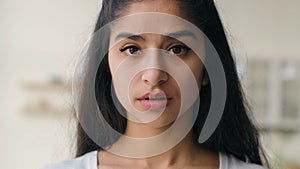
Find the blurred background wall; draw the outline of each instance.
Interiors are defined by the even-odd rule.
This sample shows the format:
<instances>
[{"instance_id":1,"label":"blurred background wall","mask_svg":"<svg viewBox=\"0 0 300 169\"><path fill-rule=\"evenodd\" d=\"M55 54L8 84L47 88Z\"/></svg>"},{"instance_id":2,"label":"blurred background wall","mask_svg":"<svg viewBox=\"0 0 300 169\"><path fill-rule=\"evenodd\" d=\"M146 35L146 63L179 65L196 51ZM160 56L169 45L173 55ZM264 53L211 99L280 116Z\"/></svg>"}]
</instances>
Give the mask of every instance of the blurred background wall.
<instances>
[{"instance_id":1,"label":"blurred background wall","mask_svg":"<svg viewBox=\"0 0 300 169\"><path fill-rule=\"evenodd\" d=\"M1 77L0 98L1 111L0 116L0 168L14 169L25 168L38 168L48 163L69 159L74 155L74 123L70 112L71 104L69 79L72 72L72 62L79 52L91 32L100 8L101 0L91 0L87 1L81 0L0 0L0 73ZM262 140L270 157L272 165L276 168L294 169L299 168L300 160L300 136L299 132L300 126L300 47L300 23L299 0L216 0L217 5L227 31L230 42L237 60L239 73L256 117L256 120L262 134Z\"/></svg>"},{"instance_id":2,"label":"blurred background wall","mask_svg":"<svg viewBox=\"0 0 300 169\"><path fill-rule=\"evenodd\" d=\"M75 140L72 136L72 122L68 116L70 110L69 87L66 83L69 76L73 58L77 55L90 34L98 12L101 2L96 0L0 0L0 16L1 20L0 33L0 57L1 63L0 70L1 74L0 87L1 92L0 97L1 110L0 115L0 169L19 169L23 168L30 169L38 168L48 163L60 161L72 157L71 145Z\"/></svg>"},{"instance_id":3,"label":"blurred background wall","mask_svg":"<svg viewBox=\"0 0 300 169\"><path fill-rule=\"evenodd\" d=\"M217 2L222 17L225 23L231 43L232 48L236 56L238 67L245 91L255 116L259 128L262 135L262 141L269 156L271 164L276 168L289 169L300 169L300 158L297 152L300 152L300 84L300 52L299 48L300 44L300 24L299 20L300 16L300 1L296 0L263 0L243 0L239 1L233 0L218 0Z\"/></svg>"}]
</instances>

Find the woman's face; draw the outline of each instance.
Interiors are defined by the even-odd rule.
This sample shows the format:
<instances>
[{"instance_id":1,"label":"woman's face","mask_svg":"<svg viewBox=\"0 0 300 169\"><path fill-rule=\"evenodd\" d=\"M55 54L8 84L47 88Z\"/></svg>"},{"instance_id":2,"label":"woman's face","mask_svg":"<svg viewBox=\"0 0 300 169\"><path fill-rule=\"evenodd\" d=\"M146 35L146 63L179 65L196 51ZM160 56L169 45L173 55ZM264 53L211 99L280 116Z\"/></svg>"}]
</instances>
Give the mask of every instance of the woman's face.
<instances>
[{"instance_id":1,"label":"woman's face","mask_svg":"<svg viewBox=\"0 0 300 169\"><path fill-rule=\"evenodd\" d=\"M132 77L128 77L130 80L130 84L128 87L128 98L132 107L140 112L150 114L158 114L154 121L147 123L149 125L153 127L164 127L170 125L176 118L179 112L181 101L181 92L177 82L169 73L161 69L146 67L145 68L141 67L139 71ZM158 49L157 51L162 51L168 55L172 55L180 59L188 66L197 82L199 91L202 85L207 83L207 79L203 77L203 72L204 66L199 58L187 45L180 41L180 38L176 39L158 34L146 33L142 34L139 34L123 39L110 48L108 56L110 69L114 82L120 80L115 75L128 57L138 59L143 57L150 64L153 55L149 55L139 56L144 51ZM124 16L146 12L157 12L169 14L184 18L185 17L177 5L173 0L160 1L160 0L149 1L145 1L132 3L122 14ZM127 115L131 111L124 106L127 111ZM160 65L160 60L156 61ZM117 92L118 99L121 100L119 96ZM171 66L175 67L178 65L173 65ZM175 70L179 72L182 70ZM155 53L159 55L159 52Z\"/></svg>"}]
</instances>

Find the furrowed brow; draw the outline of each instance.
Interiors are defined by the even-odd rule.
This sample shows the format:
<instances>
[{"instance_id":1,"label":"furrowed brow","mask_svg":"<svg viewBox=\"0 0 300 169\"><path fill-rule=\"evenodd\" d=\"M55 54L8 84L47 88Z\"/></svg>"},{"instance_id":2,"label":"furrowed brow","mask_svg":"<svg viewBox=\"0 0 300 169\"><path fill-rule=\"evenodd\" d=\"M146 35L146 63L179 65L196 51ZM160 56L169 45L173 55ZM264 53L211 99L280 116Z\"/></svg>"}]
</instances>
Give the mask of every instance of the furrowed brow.
<instances>
[{"instance_id":1,"label":"furrowed brow","mask_svg":"<svg viewBox=\"0 0 300 169\"><path fill-rule=\"evenodd\" d=\"M192 39L196 39L196 38L195 34L189 31L183 30L184 31L180 31L172 33L167 34L167 37L165 38L171 38L176 39L182 37L187 37L185 36L190 37L194 38Z\"/></svg>"},{"instance_id":2,"label":"furrowed brow","mask_svg":"<svg viewBox=\"0 0 300 169\"><path fill-rule=\"evenodd\" d=\"M118 34L115 39L115 41L119 41L117 40L127 38L137 41L145 41L145 40L142 36L129 33L124 32L119 34Z\"/></svg>"}]
</instances>

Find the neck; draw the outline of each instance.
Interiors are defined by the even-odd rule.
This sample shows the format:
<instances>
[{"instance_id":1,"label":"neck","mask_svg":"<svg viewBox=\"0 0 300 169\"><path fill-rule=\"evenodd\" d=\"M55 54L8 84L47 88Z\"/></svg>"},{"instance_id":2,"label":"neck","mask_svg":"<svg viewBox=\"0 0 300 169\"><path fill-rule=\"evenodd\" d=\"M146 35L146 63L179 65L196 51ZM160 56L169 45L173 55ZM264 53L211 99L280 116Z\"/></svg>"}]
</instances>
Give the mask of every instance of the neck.
<instances>
[{"instance_id":1,"label":"neck","mask_svg":"<svg viewBox=\"0 0 300 169\"><path fill-rule=\"evenodd\" d=\"M174 147L164 153L161 154L156 156L142 159L139 160L140 163L147 168L170 168L173 166L187 166L187 164L192 164L194 160L195 161L196 154L201 150L200 146L195 143L193 137L192 133L189 133L181 142Z\"/></svg>"},{"instance_id":2,"label":"neck","mask_svg":"<svg viewBox=\"0 0 300 169\"><path fill-rule=\"evenodd\" d=\"M218 168L219 163L218 158L218 154L209 151L199 145L195 140L192 131L188 135L175 146L167 151L161 154L155 156L142 158L123 158L126 162L123 163L129 164L133 164L134 166L138 166L138 168L174 168L172 167L185 168L182 166L203 166L215 168ZM121 140L119 145L125 146L124 145ZM139 149L137 145L134 149ZM130 151L129 149L124 151ZM158 147L161 145L157 145ZM127 146L130 147L132 146Z\"/></svg>"},{"instance_id":3,"label":"neck","mask_svg":"<svg viewBox=\"0 0 300 169\"><path fill-rule=\"evenodd\" d=\"M218 154L213 152L209 151L202 147L197 142L191 130L187 134L182 140L177 138L181 135L178 133L186 133L185 129L190 123L190 116L182 116L180 125L177 125L177 128L173 129L170 133L165 132L172 124L167 125L163 127L162 126L158 127L154 125L136 123L128 121L124 136L120 137L118 141L114 143L110 149L113 151L116 150L124 154L124 157L120 157L120 160L127 164L129 163L140 168L172 168L174 167L185 168L181 166L204 166L212 168L218 168L219 163L218 158ZM157 140L153 142L147 139L156 138L159 134L161 137ZM163 152L160 154L153 154L150 158L147 154L154 152ZM136 139L128 141L128 137ZM147 138L146 140L141 142L139 139L143 139ZM161 133L169 133L162 136ZM139 154L142 156L135 156L135 154ZM159 151L163 149L167 151ZM180 142L176 142L177 139Z\"/></svg>"}]
</instances>

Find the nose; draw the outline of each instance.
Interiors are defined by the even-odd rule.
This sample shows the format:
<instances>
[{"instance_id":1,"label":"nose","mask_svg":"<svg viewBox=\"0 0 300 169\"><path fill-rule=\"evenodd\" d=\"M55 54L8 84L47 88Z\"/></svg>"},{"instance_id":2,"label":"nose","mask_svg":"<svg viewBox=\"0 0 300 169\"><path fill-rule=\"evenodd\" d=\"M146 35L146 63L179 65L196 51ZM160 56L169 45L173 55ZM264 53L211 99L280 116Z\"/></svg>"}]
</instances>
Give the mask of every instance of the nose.
<instances>
[{"instance_id":1,"label":"nose","mask_svg":"<svg viewBox=\"0 0 300 169\"><path fill-rule=\"evenodd\" d=\"M168 80L168 74L165 72L161 70L157 69L148 69L144 71L142 75L142 81L148 85L152 86L156 86L160 85L164 83Z\"/></svg>"}]
</instances>

